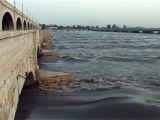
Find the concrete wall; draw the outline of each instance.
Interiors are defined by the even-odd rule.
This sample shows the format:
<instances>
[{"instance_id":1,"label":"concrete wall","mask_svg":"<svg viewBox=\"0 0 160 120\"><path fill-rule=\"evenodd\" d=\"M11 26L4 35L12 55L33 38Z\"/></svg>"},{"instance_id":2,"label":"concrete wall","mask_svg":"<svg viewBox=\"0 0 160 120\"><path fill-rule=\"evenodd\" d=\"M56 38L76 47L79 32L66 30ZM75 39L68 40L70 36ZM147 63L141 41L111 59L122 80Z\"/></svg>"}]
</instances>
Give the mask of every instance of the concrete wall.
<instances>
[{"instance_id":1,"label":"concrete wall","mask_svg":"<svg viewBox=\"0 0 160 120\"><path fill-rule=\"evenodd\" d=\"M0 82L0 120L13 120L14 118L20 94L26 78L27 74L31 72L35 78L35 69L38 68L37 63L37 51L38 45L39 47L41 43L40 34L39 36L40 31L21 31L17 32L0 32Z\"/></svg>"}]
</instances>

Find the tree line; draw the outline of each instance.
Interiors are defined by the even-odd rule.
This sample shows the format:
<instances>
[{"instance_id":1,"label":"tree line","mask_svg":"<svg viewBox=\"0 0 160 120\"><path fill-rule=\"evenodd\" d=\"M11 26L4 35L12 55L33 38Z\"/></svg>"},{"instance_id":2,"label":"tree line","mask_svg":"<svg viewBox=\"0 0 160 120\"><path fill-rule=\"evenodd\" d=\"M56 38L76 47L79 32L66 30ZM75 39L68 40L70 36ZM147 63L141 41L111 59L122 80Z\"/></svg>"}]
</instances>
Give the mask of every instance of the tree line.
<instances>
[{"instance_id":1,"label":"tree line","mask_svg":"<svg viewBox=\"0 0 160 120\"><path fill-rule=\"evenodd\" d=\"M55 27L60 30L63 29L80 29L89 30L103 28L111 29L114 28L112 29L117 28L125 28L123 29L129 28L125 25L122 26L124 27L120 27L115 24L111 25L109 24L105 27L94 26L90 26L78 25L69 26L57 25L52 25L54 24L48 25L44 24L40 24L40 27L41 25L42 29L45 29L47 27ZM142 27L137 27L140 28Z\"/></svg>"}]
</instances>

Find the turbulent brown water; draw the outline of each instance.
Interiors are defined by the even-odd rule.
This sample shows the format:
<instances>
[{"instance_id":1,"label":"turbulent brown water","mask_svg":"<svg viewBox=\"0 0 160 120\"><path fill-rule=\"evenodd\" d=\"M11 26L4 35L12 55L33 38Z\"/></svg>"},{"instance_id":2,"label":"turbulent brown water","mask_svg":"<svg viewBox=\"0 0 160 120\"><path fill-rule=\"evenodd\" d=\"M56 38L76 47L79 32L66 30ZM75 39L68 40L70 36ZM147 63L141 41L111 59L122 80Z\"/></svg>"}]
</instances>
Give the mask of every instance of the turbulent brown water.
<instances>
[{"instance_id":1,"label":"turbulent brown water","mask_svg":"<svg viewBox=\"0 0 160 120\"><path fill-rule=\"evenodd\" d=\"M16 119L24 120L28 119L35 120L45 120L49 119L56 120L61 119L65 120L94 119L100 120L101 119L130 119L132 120L136 119L140 120L151 119L160 119L160 35L152 34L141 34L119 33L96 32L86 31L58 31L51 34L54 45L53 49L60 51L63 54L58 58L43 58L39 59L41 69L54 70L54 71L69 72L75 74L76 80L72 82L67 86L63 86L59 88L52 88L47 91L37 90L23 90L20 100L16 116Z\"/></svg>"}]
</instances>

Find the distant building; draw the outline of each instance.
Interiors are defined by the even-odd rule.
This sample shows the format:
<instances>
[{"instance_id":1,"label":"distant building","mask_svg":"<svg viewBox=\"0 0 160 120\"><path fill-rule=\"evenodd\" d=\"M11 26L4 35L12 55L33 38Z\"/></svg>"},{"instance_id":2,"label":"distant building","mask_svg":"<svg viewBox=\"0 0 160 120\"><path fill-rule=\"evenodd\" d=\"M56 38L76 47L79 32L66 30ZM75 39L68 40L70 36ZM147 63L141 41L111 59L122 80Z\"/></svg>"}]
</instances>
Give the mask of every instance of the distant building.
<instances>
[{"instance_id":1,"label":"distant building","mask_svg":"<svg viewBox=\"0 0 160 120\"><path fill-rule=\"evenodd\" d=\"M44 28L47 30L58 30L58 28L56 27L52 27L48 26Z\"/></svg>"}]
</instances>

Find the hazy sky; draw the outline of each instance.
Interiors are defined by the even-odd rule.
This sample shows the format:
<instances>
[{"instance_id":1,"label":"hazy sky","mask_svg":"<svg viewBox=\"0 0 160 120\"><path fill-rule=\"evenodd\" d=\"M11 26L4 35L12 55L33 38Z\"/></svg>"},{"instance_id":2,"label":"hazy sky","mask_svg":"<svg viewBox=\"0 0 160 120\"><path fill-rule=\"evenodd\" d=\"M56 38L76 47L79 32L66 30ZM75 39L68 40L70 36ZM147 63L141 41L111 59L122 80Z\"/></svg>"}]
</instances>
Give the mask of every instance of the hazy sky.
<instances>
[{"instance_id":1,"label":"hazy sky","mask_svg":"<svg viewBox=\"0 0 160 120\"><path fill-rule=\"evenodd\" d=\"M126 25L129 26L134 26L155 27L160 27L160 0L16 0L16 5L20 10L22 2L24 5L24 12L27 13L27 8L30 14L31 12L37 20L41 23L49 24L68 25L78 25L76 24L85 25L94 25L105 26L108 24L114 24L114 23L120 26ZM13 4L13 0L6 0L8 1L12 4Z\"/></svg>"}]
</instances>

